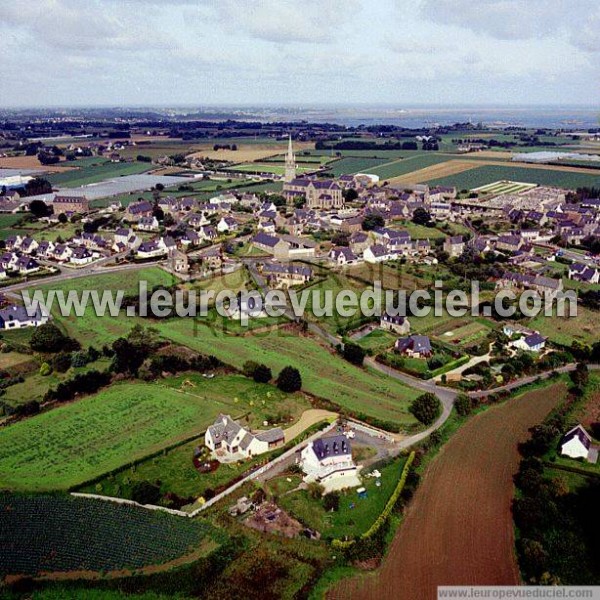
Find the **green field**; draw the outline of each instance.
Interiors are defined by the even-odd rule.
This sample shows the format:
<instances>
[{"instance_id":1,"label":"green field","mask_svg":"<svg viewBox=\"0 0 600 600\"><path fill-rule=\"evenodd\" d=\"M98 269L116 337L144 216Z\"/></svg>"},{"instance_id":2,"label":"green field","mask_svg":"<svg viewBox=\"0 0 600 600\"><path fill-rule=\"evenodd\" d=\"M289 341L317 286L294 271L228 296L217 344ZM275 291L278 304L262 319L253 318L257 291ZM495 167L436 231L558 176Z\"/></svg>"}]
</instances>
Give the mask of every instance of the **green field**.
<instances>
[{"instance_id":1,"label":"green field","mask_svg":"<svg viewBox=\"0 0 600 600\"><path fill-rule=\"evenodd\" d=\"M408 157L396 160L370 169L369 173L374 174L379 176L381 180L389 179L401 176L424 168L429 166L448 161L451 157L448 155L439 155L434 152L428 153L416 153Z\"/></svg>"},{"instance_id":2,"label":"green field","mask_svg":"<svg viewBox=\"0 0 600 600\"><path fill-rule=\"evenodd\" d=\"M283 165L256 162L252 163L247 163L228 168L228 170L233 171L249 173L272 173L278 175L283 175L285 172L285 166ZM305 166L297 165L296 170L299 173L313 172L318 169L319 165L318 164L314 166Z\"/></svg>"},{"instance_id":3,"label":"green field","mask_svg":"<svg viewBox=\"0 0 600 600\"><path fill-rule=\"evenodd\" d=\"M450 176L426 181L430 186L437 185L454 186L460 189L467 189L478 188L502 180L507 180L574 189L581 187L600 187L600 174L594 175L583 173L538 169L540 168L513 167L507 164L508 166L490 165L483 166Z\"/></svg>"},{"instance_id":4,"label":"green field","mask_svg":"<svg viewBox=\"0 0 600 600\"><path fill-rule=\"evenodd\" d=\"M80 169L51 174L47 178L54 186L69 187L77 187L93 183L97 183L106 179L135 174L143 173L152 169L152 165L148 163L113 163L98 157L96 162L87 164Z\"/></svg>"},{"instance_id":5,"label":"green field","mask_svg":"<svg viewBox=\"0 0 600 600\"><path fill-rule=\"evenodd\" d=\"M298 407L294 396L289 398L268 384L258 384L242 376L217 376L212 379L194 378L194 387L180 385L178 379L172 384L136 382L117 383L99 393L45 412L0 430L0 489L35 491L65 489L152 453L171 444L203 431L220 412L235 414L249 412L252 423L259 424L269 415L281 409L296 417L307 404L300 398Z\"/></svg>"},{"instance_id":6,"label":"green field","mask_svg":"<svg viewBox=\"0 0 600 600\"><path fill-rule=\"evenodd\" d=\"M169 562L189 554L198 557L205 555L218 547L218 541L227 537L205 522L178 517L133 506L116 504L100 500L56 495L39 495L33 496L0 494L0 543L11 550L0 553L0 577L7 574L36 575L42 572L91 571L102 572L126 569L137 569Z\"/></svg>"},{"instance_id":7,"label":"green field","mask_svg":"<svg viewBox=\"0 0 600 600\"><path fill-rule=\"evenodd\" d=\"M344 174L367 173L371 173L373 168L387 163L391 159L385 158L357 157L345 157L331 163L326 171L336 178Z\"/></svg>"}]
</instances>

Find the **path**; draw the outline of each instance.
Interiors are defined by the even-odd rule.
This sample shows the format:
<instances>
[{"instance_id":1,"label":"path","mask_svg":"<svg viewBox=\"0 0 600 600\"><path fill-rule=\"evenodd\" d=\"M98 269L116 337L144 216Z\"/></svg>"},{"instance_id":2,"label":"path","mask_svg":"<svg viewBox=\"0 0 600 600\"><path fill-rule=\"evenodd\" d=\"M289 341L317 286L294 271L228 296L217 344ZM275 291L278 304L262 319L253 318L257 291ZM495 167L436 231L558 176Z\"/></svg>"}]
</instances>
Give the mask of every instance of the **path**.
<instances>
[{"instance_id":1,"label":"path","mask_svg":"<svg viewBox=\"0 0 600 600\"><path fill-rule=\"evenodd\" d=\"M322 409L309 409L304 411L297 422L284 430L285 443L287 443L295 438L310 427L322 421L326 420L337 419L339 415L334 412Z\"/></svg>"}]
</instances>

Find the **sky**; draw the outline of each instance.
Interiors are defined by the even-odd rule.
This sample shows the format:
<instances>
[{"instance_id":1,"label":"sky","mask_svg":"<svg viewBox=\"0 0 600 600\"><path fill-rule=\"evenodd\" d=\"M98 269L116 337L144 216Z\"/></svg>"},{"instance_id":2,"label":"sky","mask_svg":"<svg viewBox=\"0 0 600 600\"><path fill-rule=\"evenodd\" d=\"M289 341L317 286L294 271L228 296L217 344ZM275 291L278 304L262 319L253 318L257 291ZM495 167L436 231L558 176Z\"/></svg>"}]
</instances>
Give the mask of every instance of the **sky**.
<instances>
[{"instance_id":1,"label":"sky","mask_svg":"<svg viewBox=\"0 0 600 600\"><path fill-rule=\"evenodd\" d=\"M596 0L82 0L1 0L0 5L0 107L41 106L171 106L360 104L411 105L595 105L600 95L600 2Z\"/></svg>"}]
</instances>

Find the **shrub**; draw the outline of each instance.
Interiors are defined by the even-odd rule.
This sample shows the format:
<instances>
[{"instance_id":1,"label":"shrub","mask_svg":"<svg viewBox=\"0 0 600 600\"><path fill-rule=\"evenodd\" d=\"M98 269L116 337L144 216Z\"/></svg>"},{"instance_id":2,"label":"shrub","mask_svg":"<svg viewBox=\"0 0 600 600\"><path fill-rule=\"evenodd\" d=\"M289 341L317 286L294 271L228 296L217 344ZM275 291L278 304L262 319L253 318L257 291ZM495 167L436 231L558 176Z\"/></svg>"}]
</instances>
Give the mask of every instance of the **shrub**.
<instances>
[{"instance_id":1,"label":"shrub","mask_svg":"<svg viewBox=\"0 0 600 600\"><path fill-rule=\"evenodd\" d=\"M365 350L359 345L355 343L351 342L345 343L342 351L342 355L344 359L353 364L360 366L362 365L366 354Z\"/></svg>"},{"instance_id":2,"label":"shrub","mask_svg":"<svg viewBox=\"0 0 600 600\"><path fill-rule=\"evenodd\" d=\"M71 366L71 354L67 352L60 352L54 356L52 360L52 364L53 370L57 372L62 373L66 372Z\"/></svg>"},{"instance_id":3,"label":"shrub","mask_svg":"<svg viewBox=\"0 0 600 600\"><path fill-rule=\"evenodd\" d=\"M243 366L242 370L245 376L251 378L255 381L259 383L268 383L272 377L272 373L270 368L263 364L252 361L246 361Z\"/></svg>"},{"instance_id":4,"label":"shrub","mask_svg":"<svg viewBox=\"0 0 600 600\"><path fill-rule=\"evenodd\" d=\"M340 499L340 493L337 491L333 491L323 497L323 506L326 511L336 511L339 509Z\"/></svg>"},{"instance_id":5,"label":"shrub","mask_svg":"<svg viewBox=\"0 0 600 600\"><path fill-rule=\"evenodd\" d=\"M459 415L463 417L468 415L472 412L473 406L472 399L468 395L464 394L459 394L456 399L454 405L456 410Z\"/></svg>"},{"instance_id":6,"label":"shrub","mask_svg":"<svg viewBox=\"0 0 600 600\"><path fill-rule=\"evenodd\" d=\"M45 362L41 364L39 372L41 376L47 376L51 374L52 370L51 366L46 362Z\"/></svg>"},{"instance_id":7,"label":"shrub","mask_svg":"<svg viewBox=\"0 0 600 600\"><path fill-rule=\"evenodd\" d=\"M53 353L61 351L78 350L80 346L76 340L64 335L56 325L52 323L45 323L36 328L32 335L29 343L32 350L38 352Z\"/></svg>"},{"instance_id":8,"label":"shrub","mask_svg":"<svg viewBox=\"0 0 600 600\"><path fill-rule=\"evenodd\" d=\"M133 501L143 504L156 504L161 498L160 486L147 481L139 481L133 484L131 493Z\"/></svg>"}]
</instances>

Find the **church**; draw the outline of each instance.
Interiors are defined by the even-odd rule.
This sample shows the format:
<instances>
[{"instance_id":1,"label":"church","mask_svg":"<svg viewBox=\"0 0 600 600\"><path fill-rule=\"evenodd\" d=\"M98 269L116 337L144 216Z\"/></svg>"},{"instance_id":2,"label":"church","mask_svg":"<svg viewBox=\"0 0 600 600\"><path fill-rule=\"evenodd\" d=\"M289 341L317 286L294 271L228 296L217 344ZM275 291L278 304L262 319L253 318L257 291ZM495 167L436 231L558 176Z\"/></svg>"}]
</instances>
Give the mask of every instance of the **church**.
<instances>
[{"instance_id":1,"label":"church","mask_svg":"<svg viewBox=\"0 0 600 600\"><path fill-rule=\"evenodd\" d=\"M334 179L312 179L301 177L296 177L296 163L292 145L292 140L290 135L289 139L288 150L286 155L283 194L286 199L288 205L293 205L295 200L299 198L304 199L306 208L311 209L334 209L343 208L344 202L341 186Z\"/></svg>"}]
</instances>

